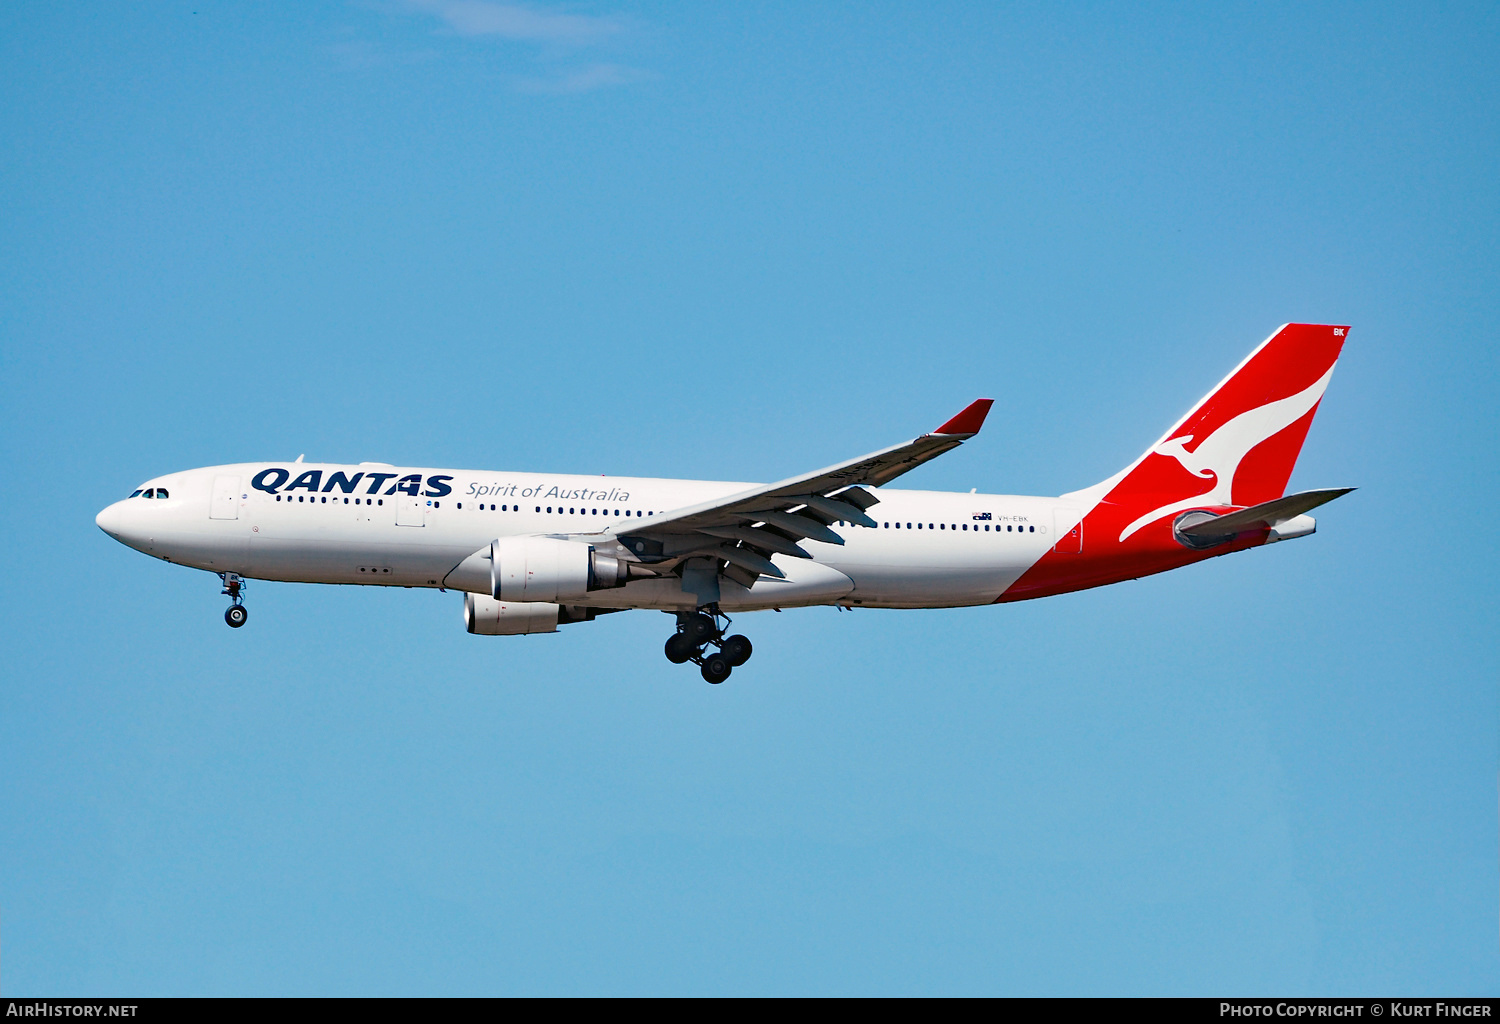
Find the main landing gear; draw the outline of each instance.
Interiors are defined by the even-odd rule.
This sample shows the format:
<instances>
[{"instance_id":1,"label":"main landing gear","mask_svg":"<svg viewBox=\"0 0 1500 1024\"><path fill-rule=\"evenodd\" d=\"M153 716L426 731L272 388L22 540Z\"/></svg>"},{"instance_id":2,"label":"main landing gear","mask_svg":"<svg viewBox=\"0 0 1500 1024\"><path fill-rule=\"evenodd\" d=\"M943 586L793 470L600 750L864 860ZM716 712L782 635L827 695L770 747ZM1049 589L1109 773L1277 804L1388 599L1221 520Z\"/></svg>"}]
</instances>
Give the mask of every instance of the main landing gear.
<instances>
[{"instance_id":1,"label":"main landing gear","mask_svg":"<svg viewBox=\"0 0 1500 1024\"><path fill-rule=\"evenodd\" d=\"M677 631L665 642L666 659L677 665L691 661L700 665L703 678L712 685L722 683L730 676L732 669L747 662L754 650L749 638L739 634L723 637L731 621L714 604L698 611L678 613Z\"/></svg>"},{"instance_id":2,"label":"main landing gear","mask_svg":"<svg viewBox=\"0 0 1500 1024\"><path fill-rule=\"evenodd\" d=\"M223 573L219 575L225 586L221 593L231 598L232 604L226 611L224 617L226 622L230 627L238 628L244 625L248 617L248 610L244 607L242 595L246 585L242 577L234 573Z\"/></svg>"}]
</instances>

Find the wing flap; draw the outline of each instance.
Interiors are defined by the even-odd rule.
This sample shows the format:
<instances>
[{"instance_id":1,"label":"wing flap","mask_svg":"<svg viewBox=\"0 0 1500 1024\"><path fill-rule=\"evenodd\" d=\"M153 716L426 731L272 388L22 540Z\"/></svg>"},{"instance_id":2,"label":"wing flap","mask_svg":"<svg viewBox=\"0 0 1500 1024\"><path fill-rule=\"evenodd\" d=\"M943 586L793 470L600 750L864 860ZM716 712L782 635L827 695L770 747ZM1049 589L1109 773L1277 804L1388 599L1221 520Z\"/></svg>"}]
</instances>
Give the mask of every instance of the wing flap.
<instances>
[{"instance_id":1,"label":"wing flap","mask_svg":"<svg viewBox=\"0 0 1500 1024\"><path fill-rule=\"evenodd\" d=\"M760 549L802 558L812 558L811 553L785 537L765 529L734 526L731 527L703 527L698 531L709 536L744 542Z\"/></svg>"},{"instance_id":2,"label":"wing flap","mask_svg":"<svg viewBox=\"0 0 1500 1024\"><path fill-rule=\"evenodd\" d=\"M815 520L807 516L773 511L761 511L754 513L741 513L736 515L739 520L749 522L762 522L804 539L810 539L841 546L845 541L820 520Z\"/></svg>"}]
</instances>

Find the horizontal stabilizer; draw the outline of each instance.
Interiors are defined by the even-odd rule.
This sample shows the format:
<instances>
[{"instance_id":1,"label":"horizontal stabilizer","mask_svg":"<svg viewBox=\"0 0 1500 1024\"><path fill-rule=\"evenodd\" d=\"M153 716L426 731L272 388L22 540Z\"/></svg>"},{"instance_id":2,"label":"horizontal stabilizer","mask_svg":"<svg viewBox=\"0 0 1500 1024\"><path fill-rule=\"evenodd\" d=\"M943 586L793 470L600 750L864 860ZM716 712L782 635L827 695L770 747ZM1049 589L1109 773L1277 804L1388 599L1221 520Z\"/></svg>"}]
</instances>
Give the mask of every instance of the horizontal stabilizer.
<instances>
[{"instance_id":1,"label":"horizontal stabilizer","mask_svg":"<svg viewBox=\"0 0 1500 1024\"><path fill-rule=\"evenodd\" d=\"M1196 523L1179 527L1178 532L1194 537L1203 538L1226 536L1259 527L1274 528L1277 524L1294 518L1350 492L1356 488L1349 487L1308 491L1290 495Z\"/></svg>"}]
</instances>

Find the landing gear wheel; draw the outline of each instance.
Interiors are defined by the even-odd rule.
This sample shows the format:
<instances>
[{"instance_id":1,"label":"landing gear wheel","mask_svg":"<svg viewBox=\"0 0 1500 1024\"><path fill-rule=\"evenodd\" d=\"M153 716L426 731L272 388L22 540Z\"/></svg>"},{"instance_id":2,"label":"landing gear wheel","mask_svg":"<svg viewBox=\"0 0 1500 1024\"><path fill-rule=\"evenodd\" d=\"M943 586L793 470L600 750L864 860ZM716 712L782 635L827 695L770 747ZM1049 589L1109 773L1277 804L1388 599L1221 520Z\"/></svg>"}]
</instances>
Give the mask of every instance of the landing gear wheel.
<instances>
[{"instance_id":1,"label":"landing gear wheel","mask_svg":"<svg viewBox=\"0 0 1500 1024\"><path fill-rule=\"evenodd\" d=\"M701 673L706 682L713 684L720 684L730 676L732 669L730 662L722 653L714 652L704 656L702 660Z\"/></svg>"},{"instance_id":2,"label":"landing gear wheel","mask_svg":"<svg viewBox=\"0 0 1500 1024\"><path fill-rule=\"evenodd\" d=\"M753 652L753 645L747 636L736 634L725 639L721 645L721 651L731 666L739 667L749 660Z\"/></svg>"},{"instance_id":3,"label":"landing gear wheel","mask_svg":"<svg viewBox=\"0 0 1500 1024\"><path fill-rule=\"evenodd\" d=\"M218 574L225 588L220 592L231 599L231 605L225 612L225 621L231 628L238 628L244 625L248 617L248 613L242 602L245 585L244 579L236 573L228 572Z\"/></svg>"},{"instance_id":4,"label":"landing gear wheel","mask_svg":"<svg viewBox=\"0 0 1500 1024\"><path fill-rule=\"evenodd\" d=\"M668 638L665 645L665 654L668 660L674 664L682 664L692 659L698 648L682 633L676 633Z\"/></svg>"},{"instance_id":5,"label":"landing gear wheel","mask_svg":"<svg viewBox=\"0 0 1500 1024\"><path fill-rule=\"evenodd\" d=\"M686 636L694 645L702 645L717 637L720 632L713 617L703 613L697 613L685 618L682 622L681 635Z\"/></svg>"}]
</instances>

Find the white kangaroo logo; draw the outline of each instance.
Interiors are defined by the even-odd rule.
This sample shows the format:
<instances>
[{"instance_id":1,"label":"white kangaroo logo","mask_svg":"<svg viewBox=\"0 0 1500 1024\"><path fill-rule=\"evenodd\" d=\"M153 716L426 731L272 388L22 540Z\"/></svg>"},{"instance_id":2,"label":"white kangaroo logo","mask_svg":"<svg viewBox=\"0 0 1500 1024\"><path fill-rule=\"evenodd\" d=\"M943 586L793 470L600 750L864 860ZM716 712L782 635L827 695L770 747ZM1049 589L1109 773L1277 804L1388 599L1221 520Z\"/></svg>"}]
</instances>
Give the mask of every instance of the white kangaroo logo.
<instances>
[{"instance_id":1,"label":"white kangaroo logo","mask_svg":"<svg viewBox=\"0 0 1500 1024\"><path fill-rule=\"evenodd\" d=\"M1151 452L1174 458L1193 476L1216 481L1210 490L1152 510L1128 525L1118 539L1122 542L1139 529L1165 515L1204 505L1230 505L1233 478L1243 458L1256 446L1297 421L1315 406L1325 391L1333 371L1331 366L1324 376L1301 392L1248 411L1229 420L1208 436L1190 453L1185 446L1194 440L1192 435L1171 438L1156 445Z\"/></svg>"}]
</instances>

